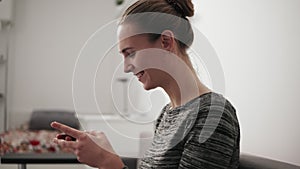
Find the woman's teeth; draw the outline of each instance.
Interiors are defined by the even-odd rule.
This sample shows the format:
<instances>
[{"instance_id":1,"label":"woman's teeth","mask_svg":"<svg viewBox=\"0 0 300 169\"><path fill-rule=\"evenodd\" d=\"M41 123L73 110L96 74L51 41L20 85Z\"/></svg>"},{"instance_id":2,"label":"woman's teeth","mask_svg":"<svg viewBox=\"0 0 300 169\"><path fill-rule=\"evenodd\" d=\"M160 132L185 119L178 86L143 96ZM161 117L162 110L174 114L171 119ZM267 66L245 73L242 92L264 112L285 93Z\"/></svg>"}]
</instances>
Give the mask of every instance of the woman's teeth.
<instances>
[{"instance_id":1,"label":"woman's teeth","mask_svg":"<svg viewBox=\"0 0 300 169\"><path fill-rule=\"evenodd\" d=\"M144 75L144 71L142 71L137 74L135 75L139 78L140 78Z\"/></svg>"}]
</instances>

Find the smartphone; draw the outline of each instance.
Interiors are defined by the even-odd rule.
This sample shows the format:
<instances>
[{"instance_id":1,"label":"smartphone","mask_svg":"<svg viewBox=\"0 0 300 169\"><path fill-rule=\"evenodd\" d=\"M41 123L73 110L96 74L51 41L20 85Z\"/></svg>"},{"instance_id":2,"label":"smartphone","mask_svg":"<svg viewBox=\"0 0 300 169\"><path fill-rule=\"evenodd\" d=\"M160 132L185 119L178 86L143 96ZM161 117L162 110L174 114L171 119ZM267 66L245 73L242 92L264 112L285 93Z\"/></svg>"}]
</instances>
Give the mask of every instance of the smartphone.
<instances>
[{"instance_id":1,"label":"smartphone","mask_svg":"<svg viewBox=\"0 0 300 169\"><path fill-rule=\"evenodd\" d=\"M57 139L62 139L68 141L76 141L76 138L73 137L69 135L62 133L63 134L59 134L57 137Z\"/></svg>"}]
</instances>

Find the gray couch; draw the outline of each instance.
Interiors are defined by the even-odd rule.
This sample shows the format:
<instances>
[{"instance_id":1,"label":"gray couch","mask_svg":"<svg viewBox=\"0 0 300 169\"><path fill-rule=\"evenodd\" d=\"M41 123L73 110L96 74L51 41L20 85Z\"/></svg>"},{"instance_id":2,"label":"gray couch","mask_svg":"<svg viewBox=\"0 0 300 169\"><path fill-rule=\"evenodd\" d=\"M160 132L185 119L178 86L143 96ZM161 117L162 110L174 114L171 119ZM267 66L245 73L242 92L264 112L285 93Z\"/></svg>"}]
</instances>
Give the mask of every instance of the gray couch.
<instances>
[{"instance_id":1,"label":"gray couch","mask_svg":"<svg viewBox=\"0 0 300 169\"><path fill-rule=\"evenodd\" d=\"M240 157L240 169L300 169L300 166L297 166L290 164L278 161L265 158L251 155L245 154L241 154Z\"/></svg>"},{"instance_id":2,"label":"gray couch","mask_svg":"<svg viewBox=\"0 0 300 169\"><path fill-rule=\"evenodd\" d=\"M240 169L300 169L300 166L297 166L290 164L278 161L265 158L251 155L245 154L241 154L240 159ZM137 159L135 158L122 158L125 164L131 169L136 169L137 163Z\"/></svg>"}]
</instances>

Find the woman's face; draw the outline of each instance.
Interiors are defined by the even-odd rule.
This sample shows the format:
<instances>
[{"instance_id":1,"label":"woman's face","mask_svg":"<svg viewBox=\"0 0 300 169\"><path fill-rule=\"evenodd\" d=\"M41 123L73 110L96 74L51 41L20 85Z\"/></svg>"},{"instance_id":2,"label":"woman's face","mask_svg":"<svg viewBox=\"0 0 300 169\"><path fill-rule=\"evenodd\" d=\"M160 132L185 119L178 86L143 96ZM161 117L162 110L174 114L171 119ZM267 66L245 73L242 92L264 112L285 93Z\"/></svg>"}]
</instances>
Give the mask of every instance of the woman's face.
<instances>
[{"instance_id":1,"label":"woman's face","mask_svg":"<svg viewBox=\"0 0 300 169\"><path fill-rule=\"evenodd\" d=\"M155 62L159 63L158 59L153 59L152 55L158 55L157 49L162 49L160 38L154 42L150 42L148 36L145 34L136 34L135 26L130 24L124 24L119 26L118 30L119 48L120 53L124 56L124 72L128 73L131 72L136 76L141 83L143 83L144 89L148 90L153 89L157 87L162 87L162 85L166 83L167 77L168 75L164 71L155 68ZM151 62L152 66L146 66Z\"/></svg>"}]
</instances>

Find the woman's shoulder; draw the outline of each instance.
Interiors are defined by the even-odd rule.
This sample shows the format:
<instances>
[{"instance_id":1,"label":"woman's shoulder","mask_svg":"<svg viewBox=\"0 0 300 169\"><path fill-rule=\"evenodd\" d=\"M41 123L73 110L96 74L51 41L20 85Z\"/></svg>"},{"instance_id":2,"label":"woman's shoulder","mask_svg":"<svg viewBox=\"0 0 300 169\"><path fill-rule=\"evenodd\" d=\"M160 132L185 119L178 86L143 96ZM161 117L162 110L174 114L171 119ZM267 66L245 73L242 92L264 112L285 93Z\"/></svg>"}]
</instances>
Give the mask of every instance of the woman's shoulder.
<instances>
[{"instance_id":1,"label":"woman's shoulder","mask_svg":"<svg viewBox=\"0 0 300 169\"><path fill-rule=\"evenodd\" d=\"M236 114L236 110L232 104L222 95L217 93L212 92L204 96L200 96L198 104L199 104L199 108L197 111L197 117L195 121L194 120L194 125L191 131L199 134L204 137L200 137L200 138L205 140L206 139L208 135L205 134L209 133L222 133L226 130L226 133L231 135L231 137L239 137L239 133L240 131L238 119Z\"/></svg>"},{"instance_id":2,"label":"woman's shoulder","mask_svg":"<svg viewBox=\"0 0 300 169\"><path fill-rule=\"evenodd\" d=\"M209 92L202 95L194 99L185 105L182 111L186 119L184 119L193 125L192 130L198 130L204 132L207 130L225 127L235 132L239 132L239 124L238 119L236 114L236 110L232 104L221 94L213 92Z\"/></svg>"},{"instance_id":3,"label":"woman's shoulder","mask_svg":"<svg viewBox=\"0 0 300 169\"><path fill-rule=\"evenodd\" d=\"M204 94L203 94L193 99L181 107L179 107L179 110L183 112L187 112L190 114L197 114L197 116L202 115L204 116L208 114L209 113L217 113L221 114L224 113L228 113L235 114L236 111L234 107L230 102L229 100L228 100L221 94L213 92L209 92ZM166 105L166 107L164 109L168 107Z\"/></svg>"},{"instance_id":4,"label":"woman's shoulder","mask_svg":"<svg viewBox=\"0 0 300 169\"><path fill-rule=\"evenodd\" d=\"M176 125L180 126L184 126L184 130L188 131L191 127L197 129L201 129L205 126L221 126L227 122L230 122L233 126L238 126L238 120L236 115L236 111L232 104L221 94L213 92L209 92L201 95L195 98L188 102L184 105L171 110L170 109L170 105L168 104L163 108L159 116L156 121L155 125L156 129L163 119L167 118L176 121Z\"/></svg>"},{"instance_id":5,"label":"woman's shoulder","mask_svg":"<svg viewBox=\"0 0 300 169\"><path fill-rule=\"evenodd\" d=\"M209 118L220 117L222 121L223 120L231 120L232 122L236 122L238 121L235 108L228 99L227 99L221 94L216 93L212 92L209 96L208 99L203 99L202 105L200 109L199 110L199 114L203 113L203 110L205 110L206 114L208 117Z\"/></svg>"},{"instance_id":6,"label":"woman's shoulder","mask_svg":"<svg viewBox=\"0 0 300 169\"><path fill-rule=\"evenodd\" d=\"M211 112L212 114L213 115L222 115L223 113L227 113L231 114L235 116L236 114L236 110L229 100L227 99L221 94L213 92L209 92L202 95L201 95L195 99L189 104L187 105L187 109L190 109L196 112L197 112L198 116L204 115L202 116L208 116Z\"/></svg>"}]
</instances>

